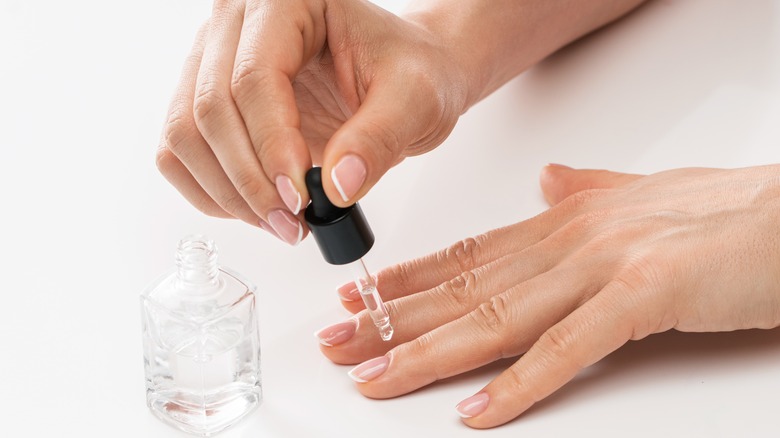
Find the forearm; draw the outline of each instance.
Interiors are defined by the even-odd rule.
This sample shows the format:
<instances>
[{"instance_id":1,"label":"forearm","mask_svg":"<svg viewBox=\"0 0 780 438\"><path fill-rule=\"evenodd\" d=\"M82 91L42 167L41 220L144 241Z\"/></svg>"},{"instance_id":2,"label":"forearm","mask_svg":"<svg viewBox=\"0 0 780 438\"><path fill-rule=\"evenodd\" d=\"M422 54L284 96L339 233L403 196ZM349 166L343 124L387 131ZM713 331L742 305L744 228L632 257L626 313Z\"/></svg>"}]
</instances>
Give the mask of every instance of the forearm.
<instances>
[{"instance_id":1,"label":"forearm","mask_svg":"<svg viewBox=\"0 0 780 438\"><path fill-rule=\"evenodd\" d=\"M456 2L449 0L420 0L411 5L403 15L409 19L418 22L455 49L456 62L463 68L469 90L465 110L523 71L572 41L620 17L641 4L645 0L460 0Z\"/></svg>"}]
</instances>

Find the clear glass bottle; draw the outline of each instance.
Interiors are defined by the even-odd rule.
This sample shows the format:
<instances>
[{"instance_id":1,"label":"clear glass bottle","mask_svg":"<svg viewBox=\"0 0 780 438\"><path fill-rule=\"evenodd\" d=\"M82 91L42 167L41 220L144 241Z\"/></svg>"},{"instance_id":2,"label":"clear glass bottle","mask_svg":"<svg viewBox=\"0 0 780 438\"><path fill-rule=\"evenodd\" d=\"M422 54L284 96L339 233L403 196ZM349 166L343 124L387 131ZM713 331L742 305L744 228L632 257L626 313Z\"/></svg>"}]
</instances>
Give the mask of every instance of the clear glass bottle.
<instances>
[{"instance_id":1,"label":"clear glass bottle","mask_svg":"<svg viewBox=\"0 0 780 438\"><path fill-rule=\"evenodd\" d=\"M259 405L262 399L260 368L260 347L255 305L255 287L237 274L217 265L217 249L213 242L202 236L190 236L180 241L176 256L176 268L148 287L141 295L144 359L148 406L155 415L165 422L187 432L204 436L209 436L231 426Z\"/></svg>"}]
</instances>

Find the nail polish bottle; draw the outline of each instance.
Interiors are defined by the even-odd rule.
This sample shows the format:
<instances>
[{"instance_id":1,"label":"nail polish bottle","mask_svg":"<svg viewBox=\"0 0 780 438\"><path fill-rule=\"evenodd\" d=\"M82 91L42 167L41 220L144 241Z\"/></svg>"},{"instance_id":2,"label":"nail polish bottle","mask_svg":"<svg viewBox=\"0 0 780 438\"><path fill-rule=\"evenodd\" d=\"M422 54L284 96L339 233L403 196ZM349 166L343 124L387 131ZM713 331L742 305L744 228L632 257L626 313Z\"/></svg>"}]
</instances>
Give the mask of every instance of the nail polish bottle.
<instances>
[{"instance_id":1,"label":"nail polish bottle","mask_svg":"<svg viewBox=\"0 0 780 438\"><path fill-rule=\"evenodd\" d=\"M144 361L148 406L155 415L163 421L186 432L204 436L210 436L234 424L258 406L262 399L260 372L259 332L256 317L255 287L236 273L217 264L217 248L213 242L202 236L189 236L179 242L176 257L176 268L149 286L141 295Z\"/></svg>"}]
</instances>

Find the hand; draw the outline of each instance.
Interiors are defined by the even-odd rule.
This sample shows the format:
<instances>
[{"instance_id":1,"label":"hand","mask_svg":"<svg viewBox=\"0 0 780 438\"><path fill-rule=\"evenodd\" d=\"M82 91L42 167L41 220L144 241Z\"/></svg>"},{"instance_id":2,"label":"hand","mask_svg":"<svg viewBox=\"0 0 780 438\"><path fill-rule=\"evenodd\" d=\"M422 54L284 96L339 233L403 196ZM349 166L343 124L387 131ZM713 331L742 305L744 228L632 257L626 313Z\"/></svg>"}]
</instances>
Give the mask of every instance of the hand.
<instances>
[{"instance_id":1,"label":"hand","mask_svg":"<svg viewBox=\"0 0 780 438\"><path fill-rule=\"evenodd\" d=\"M553 207L535 218L458 243L442 252L386 269L378 274L378 287L386 300L396 333L390 344L381 341L364 310L348 321L319 331L324 355L336 363L350 364L368 360L350 372L362 394L374 398L394 397L500 359L521 355L518 361L481 390L457 405L466 425L483 429L508 422L567 383L583 368L593 364L627 342L672 329L689 332L722 331L755 328L772 328L780 326L780 165L730 170L704 169L680 169L644 176L552 166L545 167L541 177L542 190ZM355 313L362 309L350 283L339 289L347 308Z\"/></svg>"},{"instance_id":2,"label":"hand","mask_svg":"<svg viewBox=\"0 0 780 438\"><path fill-rule=\"evenodd\" d=\"M169 113L156 161L161 172L195 207L207 214L220 217L234 217L263 228L291 244L297 244L305 235L301 209L309 202L303 177L314 161L323 166L325 192L336 205L351 205L366 193L388 169L408 156L430 151L444 140L466 107L463 75L451 58L452 49L421 25L401 18L362 0L215 0L211 19L201 30L185 67Z\"/></svg>"}]
</instances>

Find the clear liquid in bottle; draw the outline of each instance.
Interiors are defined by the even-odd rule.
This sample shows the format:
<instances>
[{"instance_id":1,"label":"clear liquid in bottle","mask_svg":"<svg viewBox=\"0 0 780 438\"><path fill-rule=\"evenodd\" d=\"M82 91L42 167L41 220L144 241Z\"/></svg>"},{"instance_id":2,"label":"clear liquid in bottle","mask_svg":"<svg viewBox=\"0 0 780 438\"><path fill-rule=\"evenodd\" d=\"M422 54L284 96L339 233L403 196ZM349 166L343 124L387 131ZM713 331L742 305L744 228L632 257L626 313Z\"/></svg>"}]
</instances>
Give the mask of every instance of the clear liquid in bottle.
<instances>
[{"instance_id":1,"label":"clear liquid in bottle","mask_svg":"<svg viewBox=\"0 0 780 438\"><path fill-rule=\"evenodd\" d=\"M234 424L256 408L262 401L259 334L256 318L255 287L235 273L217 265L217 251L213 242L201 236L193 236L181 240L177 253L177 268L150 286L141 296L144 358L148 406L158 418L184 431L203 436L210 436Z\"/></svg>"}]
</instances>

